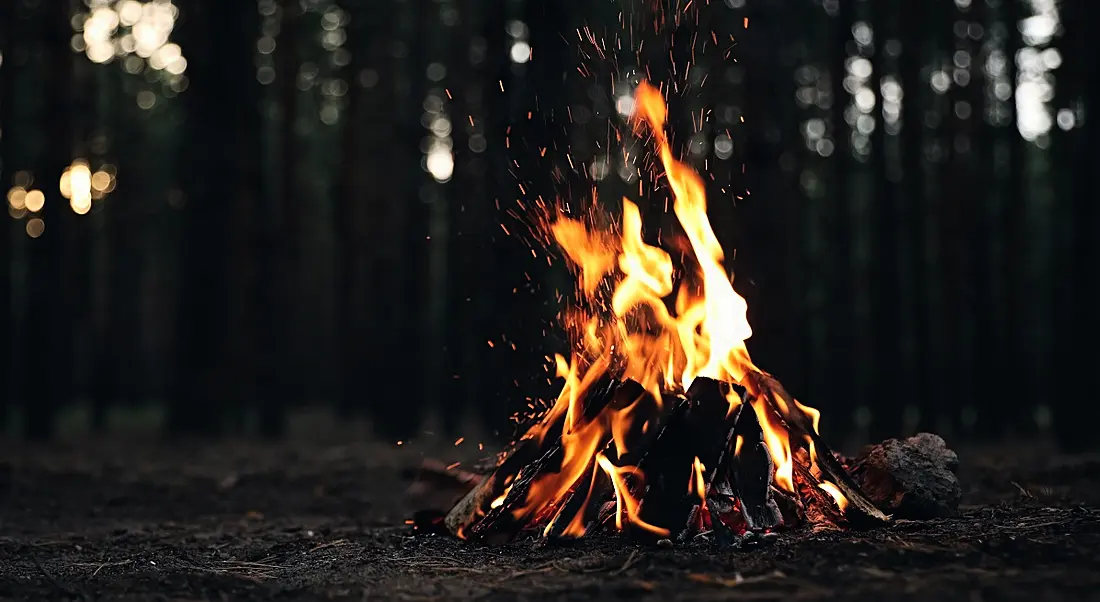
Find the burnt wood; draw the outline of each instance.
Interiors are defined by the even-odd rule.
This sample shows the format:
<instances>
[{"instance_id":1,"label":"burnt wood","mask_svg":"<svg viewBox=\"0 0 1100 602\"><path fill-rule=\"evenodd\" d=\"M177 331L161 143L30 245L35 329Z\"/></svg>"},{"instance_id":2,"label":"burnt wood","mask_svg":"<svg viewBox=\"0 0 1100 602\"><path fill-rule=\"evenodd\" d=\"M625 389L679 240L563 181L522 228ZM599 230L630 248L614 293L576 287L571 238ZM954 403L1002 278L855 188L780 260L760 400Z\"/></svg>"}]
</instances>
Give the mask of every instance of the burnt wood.
<instances>
[{"instance_id":1,"label":"burnt wood","mask_svg":"<svg viewBox=\"0 0 1100 602\"><path fill-rule=\"evenodd\" d=\"M704 479L705 497L719 474L733 435L736 413L731 414L726 395L732 385L704 377L696 377L679 407L683 410L675 412L659 435L654 447L639 465L645 477L646 485L640 509L640 518L649 524L668 529L671 536L683 539L696 521L702 504L697 494L688 489L696 456L707 470Z\"/></svg>"},{"instance_id":2,"label":"burnt wood","mask_svg":"<svg viewBox=\"0 0 1100 602\"><path fill-rule=\"evenodd\" d=\"M849 501L849 512L856 511L865 516L867 523L885 523L891 519L874 505L867 497L836 458L831 449L816 431L809 417L798 409L794 399L776 379L763 372L748 372L745 379L746 388L755 396L763 395L768 405L787 426L791 441L811 441L814 445L817 457L817 464L826 479L833 483Z\"/></svg>"},{"instance_id":3,"label":"burnt wood","mask_svg":"<svg viewBox=\"0 0 1100 602\"><path fill-rule=\"evenodd\" d=\"M747 527L751 530L767 530L778 526L782 520L781 512L770 494L774 467L770 453L764 441L763 433L753 406L746 401L740 408L734 430L733 452L731 477Z\"/></svg>"},{"instance_id":4,"label":"burnt wood","mask_svg":"<svg viewBox=\"0 0 1100 602\"><path fill-rule=\"evenodd\" d=\"M793 479L799 496L806 520L816 530L832 530L847 524L846 514L838 507L832 496L821 488L821 480L811 472L808 452L804 449L800 449L795 454L793 465Z\"/></svg>"},{"instance_id":5,"label":"burnt wood","mask_svg":"<svg viewBox=\"0 0 1100 602\"><path fill-rule=\"evenodd\" d=\"M446 523L449 530L456 535L473 540L484 539L492 534L492 540L511 541L530 521L530 517L515 518L515 512L522 507L532 484L542 475L560 470L564 450L561 440L564 416L557 420L542 441L545 446L539 446L534 438L527 438L528 444L517 448L513 454L504 460L495 472L459 502L448 516ZM616 378L605 377L588 391L584 401L583 420L592 420L612 401L620 383ZM521 450L526 454L538 449L546 449L537 459L521 464L517 457ZM501 504L494 508L489 505L507 490L507 494ZM518 464L520 469L510 481L507 477ZM490 484L484 491L481 485L486 483Z\"/></svg>"}]
</instances>

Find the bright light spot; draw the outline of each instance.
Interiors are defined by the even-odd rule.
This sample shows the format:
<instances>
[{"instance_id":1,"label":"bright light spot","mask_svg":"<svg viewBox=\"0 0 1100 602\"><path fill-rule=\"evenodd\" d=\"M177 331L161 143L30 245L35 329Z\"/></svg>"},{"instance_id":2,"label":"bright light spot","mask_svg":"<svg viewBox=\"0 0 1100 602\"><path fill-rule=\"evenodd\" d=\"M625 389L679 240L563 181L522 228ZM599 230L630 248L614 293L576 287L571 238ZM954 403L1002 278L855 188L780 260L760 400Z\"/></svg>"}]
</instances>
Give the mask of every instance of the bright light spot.
<instances>
[{"instance_id":1,"label":"bright light spot","mask_svg":"<svg viewBox=\"0 0 1100 602\"><path fill-rule=\"evenodd\" d=\"M725 134L720 134L715 138L714 147L715 155L720 159L729 159L732 155L734 147L732 139Z\"/></svg>"},{"instance_id":2,"label":"bright light spot","mask_svg":"<svg viewBox=\"0 0 1100 602\"><path fill-rule=\"evenodd\" d=\"M870 77L873 71L872 64L868 59L860 57L855 58L850 58L848 61L848 69L850 74L861 79L866 79Z\"/></svg>"},{"instance_id":3,"label":"bright light spot","mask_svg":"<svg viewBox=\"0 0 1100 602\"><path fill-rule=\"evenodd\" d=\"M616 109L619 114L624 117L630 117L634 114L635 108L635 102L633 96L628 94L624 94L616 99Z\"/></svg>"},{"instance_id":4,"label":"bright light spot","mask_svg":"<svg viewBox=\"0 0 1100 602\"><path fill-rule=\"evenodd\" d=\"M91 175L91 186L96 191L103 192L107 190L111 183L111 177L106 171L98 171Z\"/></svg>"},{"instance_id":5,"label":"bright light spot","mask_svg":"<svg viewBox=\"0 0 1100 602\"><path fill-rule=\"evenodd\" d=\"M935 92L941 94L945 93L950 88L951 78L944 70L937 70L931 75L930 84Z\"/></svg>"},{"instance_id":6,"label":"bright light spot","mask_svg":"<svg viewBox=\"0 0 1100 602\"><path fill-rule=\"evenodd\" d=\"M511 45L510 56L512 61L516 63L525 63L529 60L531 53L531 47L527 42L521 41L516 41Z\"/></svg>"},{"instance_id":7,"label":"bright light spot","mask_svg":"<svg viewBox=\"0 0 1100 602\"><path fill-rule=\"evenodd\" d=\"M1059 128L1065 131L1073 129L1076 124L1076 115L1071 109L1060 109L1057 114L1056 120Z\"/></svg>"},{"instance_id":8,"label":"bright light spot","mask_svg":"<svg viewBox=\"0 0 1100 602\"><path fill-rule=\"evenodd\" d=\"M74 18L72 27L80 33L80 38L73 41L72 47L84 52L90 60L96 63L108 63L116 57L128 59L133 55L147 60L149 67L154 70L167 72L170 76L177 77L186 70L186 61L179 46L169 42L178 14L178 8L169 0L118 0L114 2L107 0L86 1L90 6L89 12ZM136 67L128 60L123 64L128 73L140 72L140 64Z\"/></svg>"},{"instance_id":9,"label":"bright light spot","mask_svg":"<svg viewBox=\"0 0 1100 602\"><path fill-rule=\"evenodd\" d=\"M1056 122L1060 128L1072 127L1076 118L1072 113L1055 115L1049 103L1054 99L1055 80L1052 73L1062 65L1062 58L1057 49L1045 46L1051 42L1061 26L1056 0L1028 0L1034 15L1020 21L1019 26L1026 46L1016 53L1017 82L1006 82L1015 85L1015 100L1018 130L1024 139L1032 141L1049 132Z\"/></svg>"},{"instance_id":10,"label":"bright light spot","mask_svg":"<svg viewBox=\"0 0 1100 602\"><path fill-rule=\"evenodd\" d=\"M445 116L436 116L432 121L430 129L432 130L433 134L439 137L446 137L450 135L452 130L452 126L450 120Z\"/></svg>"},{"instance_id":11,"label":"bright light spot","mask_svg":"<svg viewBox=\"0 0 1100 602\"><path fill-rule=\"evenodd\" d=\"M25 206L28 211L32 212L37 212L43 209L45 202L45 194L40 190L31 190L26 193L25 200Z\"/></svg>"},{"instance_id":12,"label":"bright light spot","mask_svg":"<svg viewBox=\"0 0 1100 602\"><path fill-rule=\"evenodd\" d=\"M28 192L21 186L15 186L7 192L7 200L10 207L14 210L23 210L25 207L25 200Z\"/></svg>"},{"instance_id":13,"label":"bright light spot","mask_svg":"<svg viewBox=\"0 0 1100 602\"><path fill-rule=\"evenodd\" d=\"M1023 19L1019 25L1025 43L1030 46L1042 45L1050 42L1058 30L1060 23L1056 0L1028 0L1034 15Z\"/></svg>"},{"instance_id":14,"label":"bright light spot","mask_svg":"<svg viewBox=\"0 0 1100 602\"><path fill-rule=\"evenodd\" d=\"M114 188L113 166L106 166L93 174L85 160L77 158L63 173L59 181L59 189L63 197L69 199L71 207L75 213L83 215L89 212L92 206L93 199L103 198L105 194Z\"/></svg>"},{"instance_id":15,"label":"bright light spot","mask_svg":"<svg viewBox=\"0 0 1100 602\"><path fill-rule=\"evenodd\" d=\"M876 101L873 91L869 88L864 87L859 89L854 96L854 102L861 112L865 113L869 113L874 109Z\"/></svg>"},{"instance_id":16,"label":"bright light spot","mask_svg":"<svg viewBox=\"0 0 1100 602\"><path fill-rule=\"evenodd\" d=\"M428 153L426 158L425 165L427 170L437 182L443 183L449 181L453 175L454 163L453 157L450 151L440 146L431 149Z\"/></svg>"},{"instance_id":17,"label":"bright light spot","mask_svg":"<svg viewBox=\"0 0 1100 602\"><path fill-rule=\"evenodd\" d=\"M116 5L120 21L124 26L130 27L137 23L142 18L142 7L141 3L135 0L124 0Z\"/></svg>"}]
</instances>

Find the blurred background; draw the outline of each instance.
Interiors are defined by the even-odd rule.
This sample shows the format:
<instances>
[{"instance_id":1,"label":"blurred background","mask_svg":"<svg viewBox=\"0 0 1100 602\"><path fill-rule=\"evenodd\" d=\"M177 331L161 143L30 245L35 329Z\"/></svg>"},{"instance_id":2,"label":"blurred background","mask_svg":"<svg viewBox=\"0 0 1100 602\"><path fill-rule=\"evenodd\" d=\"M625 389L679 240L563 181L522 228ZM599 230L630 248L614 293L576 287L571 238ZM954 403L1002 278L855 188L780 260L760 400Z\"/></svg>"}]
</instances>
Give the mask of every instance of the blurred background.
<instances>
[{"instance_id":1,"label":"blurred background","mask_svg":"<svg viewBox=\"0 0 1100 602\"><path fill-rule=\"evenodd\" d=\"M0 182L9 215L0 234L0 428L3 437L42 439L83 431L279 437L304 424L303 414L365 424L394 442L433 427L460 437L469 427L508 437L513 413L556 392L546 357L567 348L554 319L571 279L563 262L533 243L526 212L535 204L610 199L656 187L625 158L639 143L618 135L631 111L630 86L641 74L670 86L671 138L678 152L707 174L712 220L727 249L735 247L735 287L749 301L753 358L805 402L822 409L826 436L858 441L931 428L956 439L1053 438L1073 448L1096 440L1097 294L1098 57L1091 39L1100 11L1090 0L606 0L590 3L554 0L1 0L0 10ZM641 202L650 224L659 222L668 194L660 189Z\"/></svg>"}]
</instances>

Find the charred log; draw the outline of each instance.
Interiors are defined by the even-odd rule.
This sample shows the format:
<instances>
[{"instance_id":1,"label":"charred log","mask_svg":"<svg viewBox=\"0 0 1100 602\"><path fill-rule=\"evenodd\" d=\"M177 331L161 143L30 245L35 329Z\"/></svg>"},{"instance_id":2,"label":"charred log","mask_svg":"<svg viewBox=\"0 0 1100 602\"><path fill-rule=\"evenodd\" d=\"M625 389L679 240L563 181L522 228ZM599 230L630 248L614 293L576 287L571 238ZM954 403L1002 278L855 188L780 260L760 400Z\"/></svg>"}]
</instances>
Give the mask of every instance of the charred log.
<instances>
[{"instance_id":1,"label":"charred log","mask_svg":"<svg viewBox=\"0 0 1100 602\"><path fill-rule=\"evenodd\" d=\"M808 452L804 449L800 449L795 454L793 465L793 478L806 521L811 525L815 531L824 530L835 530L847 523L845 512L838 506L836 501L822 487L822 481L812 473Z\"/></svg>"},{"instance_id":2,"label":"charred log","mask_svg":"<svg viewBox=\"0 0 1100 602\"><path fill-rule=\"evenodd\" d=\"M750 372L746 378L746 387L754 396L763 395L766 402L787 426L791 441L808 441L813 443L816 454L816 463L822 474L822 478L830 481L847 498L849 505L849 512L855 511L866 518L859 523L872 524L889 522L889 518L871 502L836 458L831 449L817 432L810 418L800 409L798 404L779 382L769 375L761 372Z\"/></svg>"},{"instance_id":3,"label":"charred log","mask_svg":"<svg viewBox=\"0 0 1100 602\"><path fill-rule=\"evenodd\" d=\"M890 439L878 444L865 447L856 458L853 468L853 476L877 507L900 518L923 519L953 516L957 512L962 493L960 484L955 474L958 466L958 455L948 448L941 437L928 433L921 433L904 440Z\"/></svg>"},{"instance_id":4,"label":"charred log","mask_svg":"<svg viewBox=\"0 0 1100 602\"><path fill-rule=\"evenodd\" d=\"M773 485L771 488L771 494L782 516L782 525L793 528L807 522L805 509L799 496L790 492L784 490Z\"/></svg>"},{"instance_id":5,"label":"charred log","mask_svg":"<svg viewBox=\"0 0 1100 602\"><path fill-rule=\"evenodd\" d=\"M580 536L601 521L601 510L614 496L613 485L605 473L597 467L593 458L584 474L592 474L591 479L583 479L571 489L547 530L547 537ZM638 415L652 416L657 424L668 412L662 413L654 398L636 381L628 378L619 384L612 395L606 409L621 411L633 406ZM652 436L648 437L644 420L628 424L632 427L623 437L632 444L628 452L620 454L613 442L606 442L604 453L614 464L622 464L642 455L648 450L656 436L656 428Z\"/></svg>"},{"instance_id":6,"label":"charred log","mask_svg":"<svg viewBox=\"0 0 1100 602\"><path fill-rule=\"evenodd\" d=\"M469 539L484 539L492 534L494 540L510 541L530 522L529 518L516 518L516 511L522 507L532 484L541 476L560 470L564 450L561 440L565 419L561 416L550 428L540 444L536 438L523 438L491 475L485 479L457 504L447 516L446 527L457 536ZM606 378L591 389L585 396L582 421L594 419L611 402L620 383L617 379ZM544 452L531 462L526 460L539 451Z\"/></svg>"},{"instance_id":7,"label":"charred log","mask_svg":"<svg viewBox=\"0 0 1100 602\"><path fill-rule=\"evenodd\" d=\"M679 405L680 411L674 413L658 437L653 448L639 464L646 478L646 489L641 503L640 518L648 524L668 529L672 536L683 540L698 518L704 504L702 500L708 496L723 467L733 437L736 414L731 415L727 394L732 385L703 377L697 377ZM704 497L690 488L697 458L704 468Z\"/></svg>"},{"instance_id":8,"label":"charred log","mask_svg":"<svg viewBox=\"0 0 1100 602\"><path fill-rule=\"evenodd\" d=\"M550 538L571 537L581 537L594 530L599 521L601 510L609 499L613 498L613 487L609 477L591 461L585 473L591 475L591 479L582 479L570 492L546 531L546 536Z\"/></svg>"},{"instance_id":9,"label":"charred log","mask_svg":"<svg viewBox=\"0 0 1100 602\"><path fill-rule=\"evenodd\" d=\"M735 484L735 489L748 530L767 530L778 526L782 519L779 509L771 495L773 464L770 453L764 442L764 436L753 406L746 401L741 407L734 430L735 436L732 463L731 481Z\"/></svg>"}]
</instances>

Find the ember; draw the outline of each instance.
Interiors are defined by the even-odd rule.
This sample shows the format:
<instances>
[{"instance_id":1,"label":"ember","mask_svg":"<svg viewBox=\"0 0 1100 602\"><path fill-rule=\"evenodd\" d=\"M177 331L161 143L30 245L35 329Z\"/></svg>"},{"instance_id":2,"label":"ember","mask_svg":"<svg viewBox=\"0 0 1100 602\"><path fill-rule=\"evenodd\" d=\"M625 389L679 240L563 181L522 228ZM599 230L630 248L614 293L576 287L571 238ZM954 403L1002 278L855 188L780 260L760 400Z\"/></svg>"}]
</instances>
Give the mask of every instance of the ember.
<instances>
[{"instance_id":1,"label":"ember","mask_svg":"<svg viewBox=\"0 0 1100 602\"><path fill-rule=\"evenodd\" d=\"M446 529L462 539L502 542L524 536L579 537L603 530L618 530L639 538L684 540L708 533L716 540L803 524L824 527L881 523L890 519L870 502L819 436L819 412L796 401L775 379L752 364L745 342L751 335L746 302L734 289L724 264L724 253L707 218L705 188L698 173L674 157L665 131L666 107L660 90L643 81L635 91L635 131L649 135L672 192L674 214L686 237L683 268L677 269L669 252L643 241L641 212L636 204L624 198L621 228L616 231L601 230L569 217L554 216L547 221L549 236L563 250L577 278L576 305L562 316L573 343L572 358L556 357L557 375L565 381L556 402L502 457L492 474L480 481L445 517Z\"/></svg>"}]
</instances>

